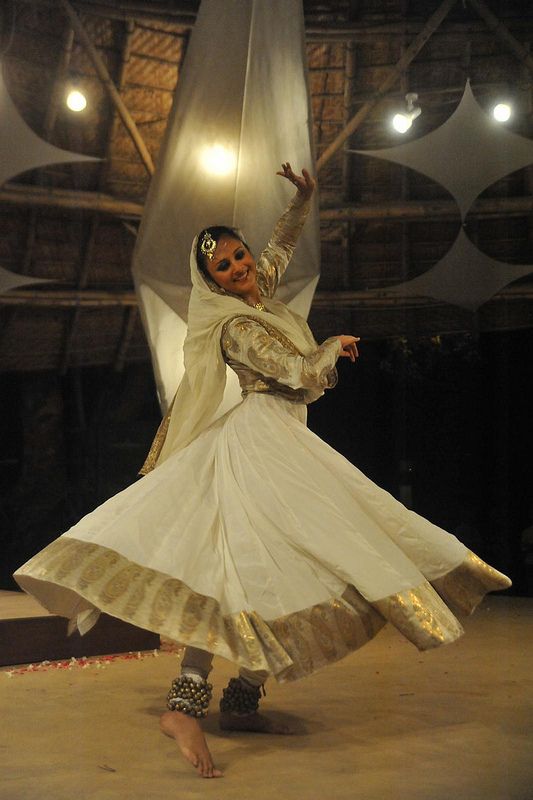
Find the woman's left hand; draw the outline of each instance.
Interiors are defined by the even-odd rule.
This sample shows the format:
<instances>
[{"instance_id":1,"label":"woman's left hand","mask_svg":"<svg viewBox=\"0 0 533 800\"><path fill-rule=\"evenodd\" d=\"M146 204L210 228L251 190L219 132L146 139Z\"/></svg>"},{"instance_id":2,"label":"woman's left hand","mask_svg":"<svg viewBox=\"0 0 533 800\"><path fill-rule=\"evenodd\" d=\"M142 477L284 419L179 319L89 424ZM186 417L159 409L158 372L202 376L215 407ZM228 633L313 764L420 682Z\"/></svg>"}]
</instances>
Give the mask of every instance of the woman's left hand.
<instances>
[{"instance_id":1,"label":"woman's left hand","mask_svg":"<svg viewBox=\"0 0 533 800\"><path fill-rule=\"evenodd\" d=\"M293 170L289 162L287 162L282 164L283 171L279 171L276 173L292 182L297 188L299 194L306 199L309 199L313 194L316 184L315 180L306 169L302 169L302 176L296 175Z\"/></svg>"}]
</instances>

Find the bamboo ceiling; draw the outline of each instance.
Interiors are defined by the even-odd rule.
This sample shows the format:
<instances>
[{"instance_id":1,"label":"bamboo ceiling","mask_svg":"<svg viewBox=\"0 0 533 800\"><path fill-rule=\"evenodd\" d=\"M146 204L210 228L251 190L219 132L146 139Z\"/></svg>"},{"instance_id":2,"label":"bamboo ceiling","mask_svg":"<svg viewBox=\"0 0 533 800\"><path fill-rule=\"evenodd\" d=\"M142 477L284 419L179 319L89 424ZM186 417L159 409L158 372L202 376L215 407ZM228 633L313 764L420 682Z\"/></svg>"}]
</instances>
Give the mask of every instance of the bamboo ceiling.
<instances>
[{"instance_id":1,"label":"bamboo ceiling","mask_svg":"<svg viewBox=\"0 0 533 800\"><path fill-rule=\"evenodd\" d=\"M71 17L65 0L9 0L0 6L3 75L14 103L33 130L56 146L102 158L102 162L35 169L0 187L0 265L15 272L49 278L53 283L0 295L0 369L5 370L55 369L64 372L71 366L112 363L118 371L128 361L149 359L132 289L130 262L136 229L162 138L198 4L194 2L71 2L77 18ZM436 263L452 244L460 224L458 209L445 190L425 177L396 165L346 153L345 149L390 147L399 141L387 122L408 91L418 92L422 113L404 140L427 133L443 122L457 106L468 76L479 103L488 109L501 96L511 97L516 109L508 128L524 136L532 136L531 74L533 61L528 52L533 38L533 10L525 0L412 0L305 0L308 65L320 186L322 249L322 276L310 318L318 337L343 329L370 338L529 327L533 324L533 278L515 283L474 314L448 305L424 299L405 302L380 297L374 290L414 277ZM482 251L503 262L533 264L531 183L532 166L508 176L485 191L466 218L467 233ZM63 105L66 84L77 83L87 94L89 105L85 113L76 116ZM113 82L115 101L106 90L90 48Z\"/></svg>"}]
</instances>

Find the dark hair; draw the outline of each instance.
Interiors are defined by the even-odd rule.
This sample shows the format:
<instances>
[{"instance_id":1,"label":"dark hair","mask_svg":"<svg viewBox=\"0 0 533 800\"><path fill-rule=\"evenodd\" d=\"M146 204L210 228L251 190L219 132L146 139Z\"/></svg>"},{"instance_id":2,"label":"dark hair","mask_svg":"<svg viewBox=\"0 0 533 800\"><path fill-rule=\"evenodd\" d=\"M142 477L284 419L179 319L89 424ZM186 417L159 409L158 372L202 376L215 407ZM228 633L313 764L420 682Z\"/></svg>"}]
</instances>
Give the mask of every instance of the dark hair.
<instances>
[{"instance_id":1,"label":"dark hair","mask_svg":"<svg viewBox=\"0 0 533 800\"><path fill-rule=\"evenodd\" d=\"M208 232L218 245L218 240L224 236L228 236L239 241L249 250L248 246L237 230L226 226L212 226L202 230L198 237L196 249L196 258L197 264L202 273L208 276L206 265L206 258L200 249L202 240L205 234Z\"/></svg>"}]
</instances>

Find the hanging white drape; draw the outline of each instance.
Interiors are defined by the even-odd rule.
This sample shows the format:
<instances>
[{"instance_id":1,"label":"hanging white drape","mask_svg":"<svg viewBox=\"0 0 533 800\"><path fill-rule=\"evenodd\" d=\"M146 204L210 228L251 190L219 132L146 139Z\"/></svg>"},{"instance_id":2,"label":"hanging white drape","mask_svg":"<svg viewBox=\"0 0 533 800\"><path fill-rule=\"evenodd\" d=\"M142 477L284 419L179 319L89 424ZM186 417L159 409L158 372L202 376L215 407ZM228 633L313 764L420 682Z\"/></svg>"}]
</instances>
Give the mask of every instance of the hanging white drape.
<instances>
[{"instance_id":1,"label":"hanging white drape","mask_svg":"<svg viewBox=\"0 0 533 800\"><path fill-rule=\"evenodd\" d=\"M182 374L182 347L186 329L187 305L190 291L189 252L193 236L204 226L222 224L241 227L252 250L259 254L294 190L292 186L274 173L286 159L298 170L304 166L313 171L309 106L305 68L306 60L302 0L203 0L190 40L154 178L149 191L134 254L133 272L142 314L151 349L158 390L163 410L169 405ZM306 317L318 279L319 261L318 211L316 201L278 296ZM224 148L230 165L224 175L205 168L205 152L214 147ZM237 400L236 394L227 398L225 408Z\"/></svg>"}]
</instances>

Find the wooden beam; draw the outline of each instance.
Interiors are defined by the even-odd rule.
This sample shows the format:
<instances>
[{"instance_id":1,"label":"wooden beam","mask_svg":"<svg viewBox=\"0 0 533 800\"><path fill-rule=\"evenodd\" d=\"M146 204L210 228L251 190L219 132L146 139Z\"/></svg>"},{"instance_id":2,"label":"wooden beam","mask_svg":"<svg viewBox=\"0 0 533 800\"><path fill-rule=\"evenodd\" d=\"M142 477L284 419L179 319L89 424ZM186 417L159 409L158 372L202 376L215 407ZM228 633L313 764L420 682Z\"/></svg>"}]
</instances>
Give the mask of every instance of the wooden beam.
<instances>
[{"instance_id":1,"label":"wooden beam","mask_svg":"<svg viewBox=\"0 0 533 800\"><path fill-rule=\"evenodd\" d=\"M468 0L469 3L484 21L489 29L500 39L527 68L532 75L533 73L533 59L528 50L518 41L504 24L496 17L483 0Z\"/></svg>"},{"instance_id":2,"label":"wooden beam","mask_svg":"<svg viewBox=\"0 0 533 800\"><path fill-rule=\"evenodd\" d=\"M432 219L436 220L454 218L459 222L459 211L455 202L446 200L426 200L422 201L412 200L400 200L386 203L359 205L320 209L320 221L371 220L409 221ZM508 217L527 216L533 212L533 196L519 197L481 198L476 200L469 212L469 217L485 218L503 216Z\"/></svg>"},{"instance_id":3,"label":"wooden beam","mask_svg":"<svg viewBox=\"0 0 533 800\"><path fill-rule=\"evenodd\" d=\"M112 214L121 217L137 219L142 215L143 206L136 202L120 198L101 192L76 191L47 187L32 186L8 182L0 188L0 203L19 206L59 208L75 211L96 211Z\"/></svg>"},{"instance_id":4,"label":"wooden beam","mask_svg":"<svg viewBox=\"0 0 533 800\"><path fill-rule=\"evenodd\" d=\"M135 23L131 20L127 20L124 26L119 68L116 83L117 90L120 94L124 86L127 67L130 59L132 35L135 28ZM108 131L105 155L102 161L99 177L99 189L103 190L110 171L113 142L117 128L120 123L119 120L118 110L115 106L112 112Z\"/></svg>"},{"instance_id":5,"label":"wooden beam","mask_svg":"<svg viewBox=\"0 0 533 800\"><path fill-rule=\"evenodd\" d=\"M137 4L137 8L124 8L122 3L113 3L113 6L95 2L76 2L76 6L84 13L91 14L108 18L126 21L134 19L157 23L173 24L192 29L196 20L196 13L178 9L174 11L169 7L159 9L150 2L143 5Z\"/></svg>"},{"instance_id":6,"label":"wooden beam","mask_svg":"<svg viewBox=\"0 0 533 800\"><path fill-rule=\"evenodd\" d=\"M67 289L55 290L47 289L39 290L31 289L26 291L14 290L0 295L0 306L26 306L64 308L81 307L89 308L115 306L137 306L137 299L134 291L123 291L85 290Z\"/></svg>"},{"instance_id":7,"label":"wooden beam","mask_svg":"<svg viewBox=\"0 0 533 800\"><path fill-rule=\"evenodd\" d=\"M143 212L143 205L127 200L123 200L101 192L86 192L38 187L7 183L0 191L0 204L30 207L38 206L75 211L95 211L112 214L122 218L139 219ZM385 219L397 220L436 219L458 218L459 212L456 204L452 201L442 199L428 200L391 201L384 203L349 205L321 208L320 213L321 221L333 221ZM481 198L476 200L468 215L483 217L505 216L509 217L526 216L533 212L533 197L528 196Z\"/></svg>"},{"instance_id":8,"label":"wooden beam","mask_svg":"<svg viewBox=\"0 0 533 800\"><path fill-rule=\"evenodd\" d=\"M68 0L58 0L68 17L76 34L85 48L99 77L110 97L136 148L147 171L150 176L154 175L155 168L150 154L141 136L135 123L115 86L101 57L86 32L77 14Z\"/></svg>"},{"instance_id":9,"label":"wooden beam","mask_svg":"<svg viewBox=\"0 0 533 800\"><path fill-rule=\"evenodd\" d=\"M164 23L192 29L196 19L196 12L187 7L174 3L160 4L147 0L133 4L111 0L94 0L71 0L73 7L83 14L124 21L133 19L150 23ZM423 28L423 23L415 19L398 22L390 22L380 19L373 15L373 22L348 21L342 25L338 23L316 22L307 18L305 25L306 38L311 41L330 41L334 42L349 41L364 42L377 36L396 36L400 35L415 36ZM475 21L460 22L457 21L443 24L436 35L476 35L485 33L486 27L483 23ZM530 32L533 22L518 16L507 18L507 26L511 29ZM57 0L18 0L34 6L57 7Z\"/></svg>"},{"instance_id":10,"label":"wooden beam","mask_svg":"<svg viewBox=\"0 0 533 800\"><path fill-rule=\"evenodd\" d=\"M137 297L133 291L116 291L63 289L59 290L45 289L18 289L0 295L0 306L13 307L70 308L79 306L86 308L111 307L137 307ZM313 308L347 307L363 305L384 306L400 306L421 305L434 306L447 304L440 301L417 297L387 296L387 287L362 291L342 290L328 291L323 290L315 293L313 301ZM508 286L492 298L498 300L533 300L533 282Z\"/></svg>"},{"instance_id":11,"label":"wooden beam","mask_svg":"<svg viewBox=\"0 0 533 800\"><path fill-rule=\"evenodd\" d=\"M429 98L439 98L439 105L446 103L456 103L457 98L461 98L464 93L465 83L436 88L426 88L419 90L419 97L424 97L424 103L427 108ZM481 92L485 92L492 93L496 90L508 90L509 86L509 81L503 81L480 82L476 81L473 87L476 91L476 97ZM353 99L354 104L360 104L365 102L374 96L370 91L358 92L354 94ZM398 89L387 94L387 100L399 99L404 100L404 94ZM520 84L522 89L527 89L530 85L526 77ZM451 96L444 99L441 98L447 95ZM314 93L312 97L317 97ZM333 95L329 93L329 98Z\"/></svg>"},{"instance_id":12,"label":"wooden beam","mask_svg":"<svg viewBox=\"0 0 533 800\"><path fill-rule=\"evenodd\" d=\"M387 296L387 289L383 287L379 289L360 291L343 290L331 291L317 291L314 296L312 307L317 308L355 308L363 306L382 307L404 307L419 306L434 307L451 305L446 302L423 297L413 297ZM505 288L492 297L490 301L506 301L533 300L533 283L512 285Z\"/></svg>"},{"instance_id":13,"label":"wooden beam","mask_svg":"<svg viewBox=\"0 0 533 800\"><path fill-rule=\"evenodd\" d=\"M110 214L129 219L139 219L143 212L143 204L121 199L102 192L89 192L31 186L7 182L0 190L0 204L28 207L44 207L62 209L75 212L82 211L96 211ZM392 201L384 203L349 205L321 208L320 217L322 221L372 220L386 219L395 220L440 219L459 218L459 212L455 202L443 199L427 200ZM484 217L504 216L508 217L527 216L533 212L533 197L528 196L484 198L477 199L469 212L469 216Z\"/></svg>"},{"instance_id":14,"label":"wooden beam","mask_svg":"<svg viewBox=\"0 0 533 800\"><path fill-rule=\"evenodd\" d=\"M445 18L457 0L444 0L440 5L411 44L404 52L396 65L382 82L371 100L367 101L325 150L317 161L317 170L323 168L345 142L360 126L372 110L380 101L387 92L392 88L403 72L413 60Z\"/></svg>"}]
</instances>

